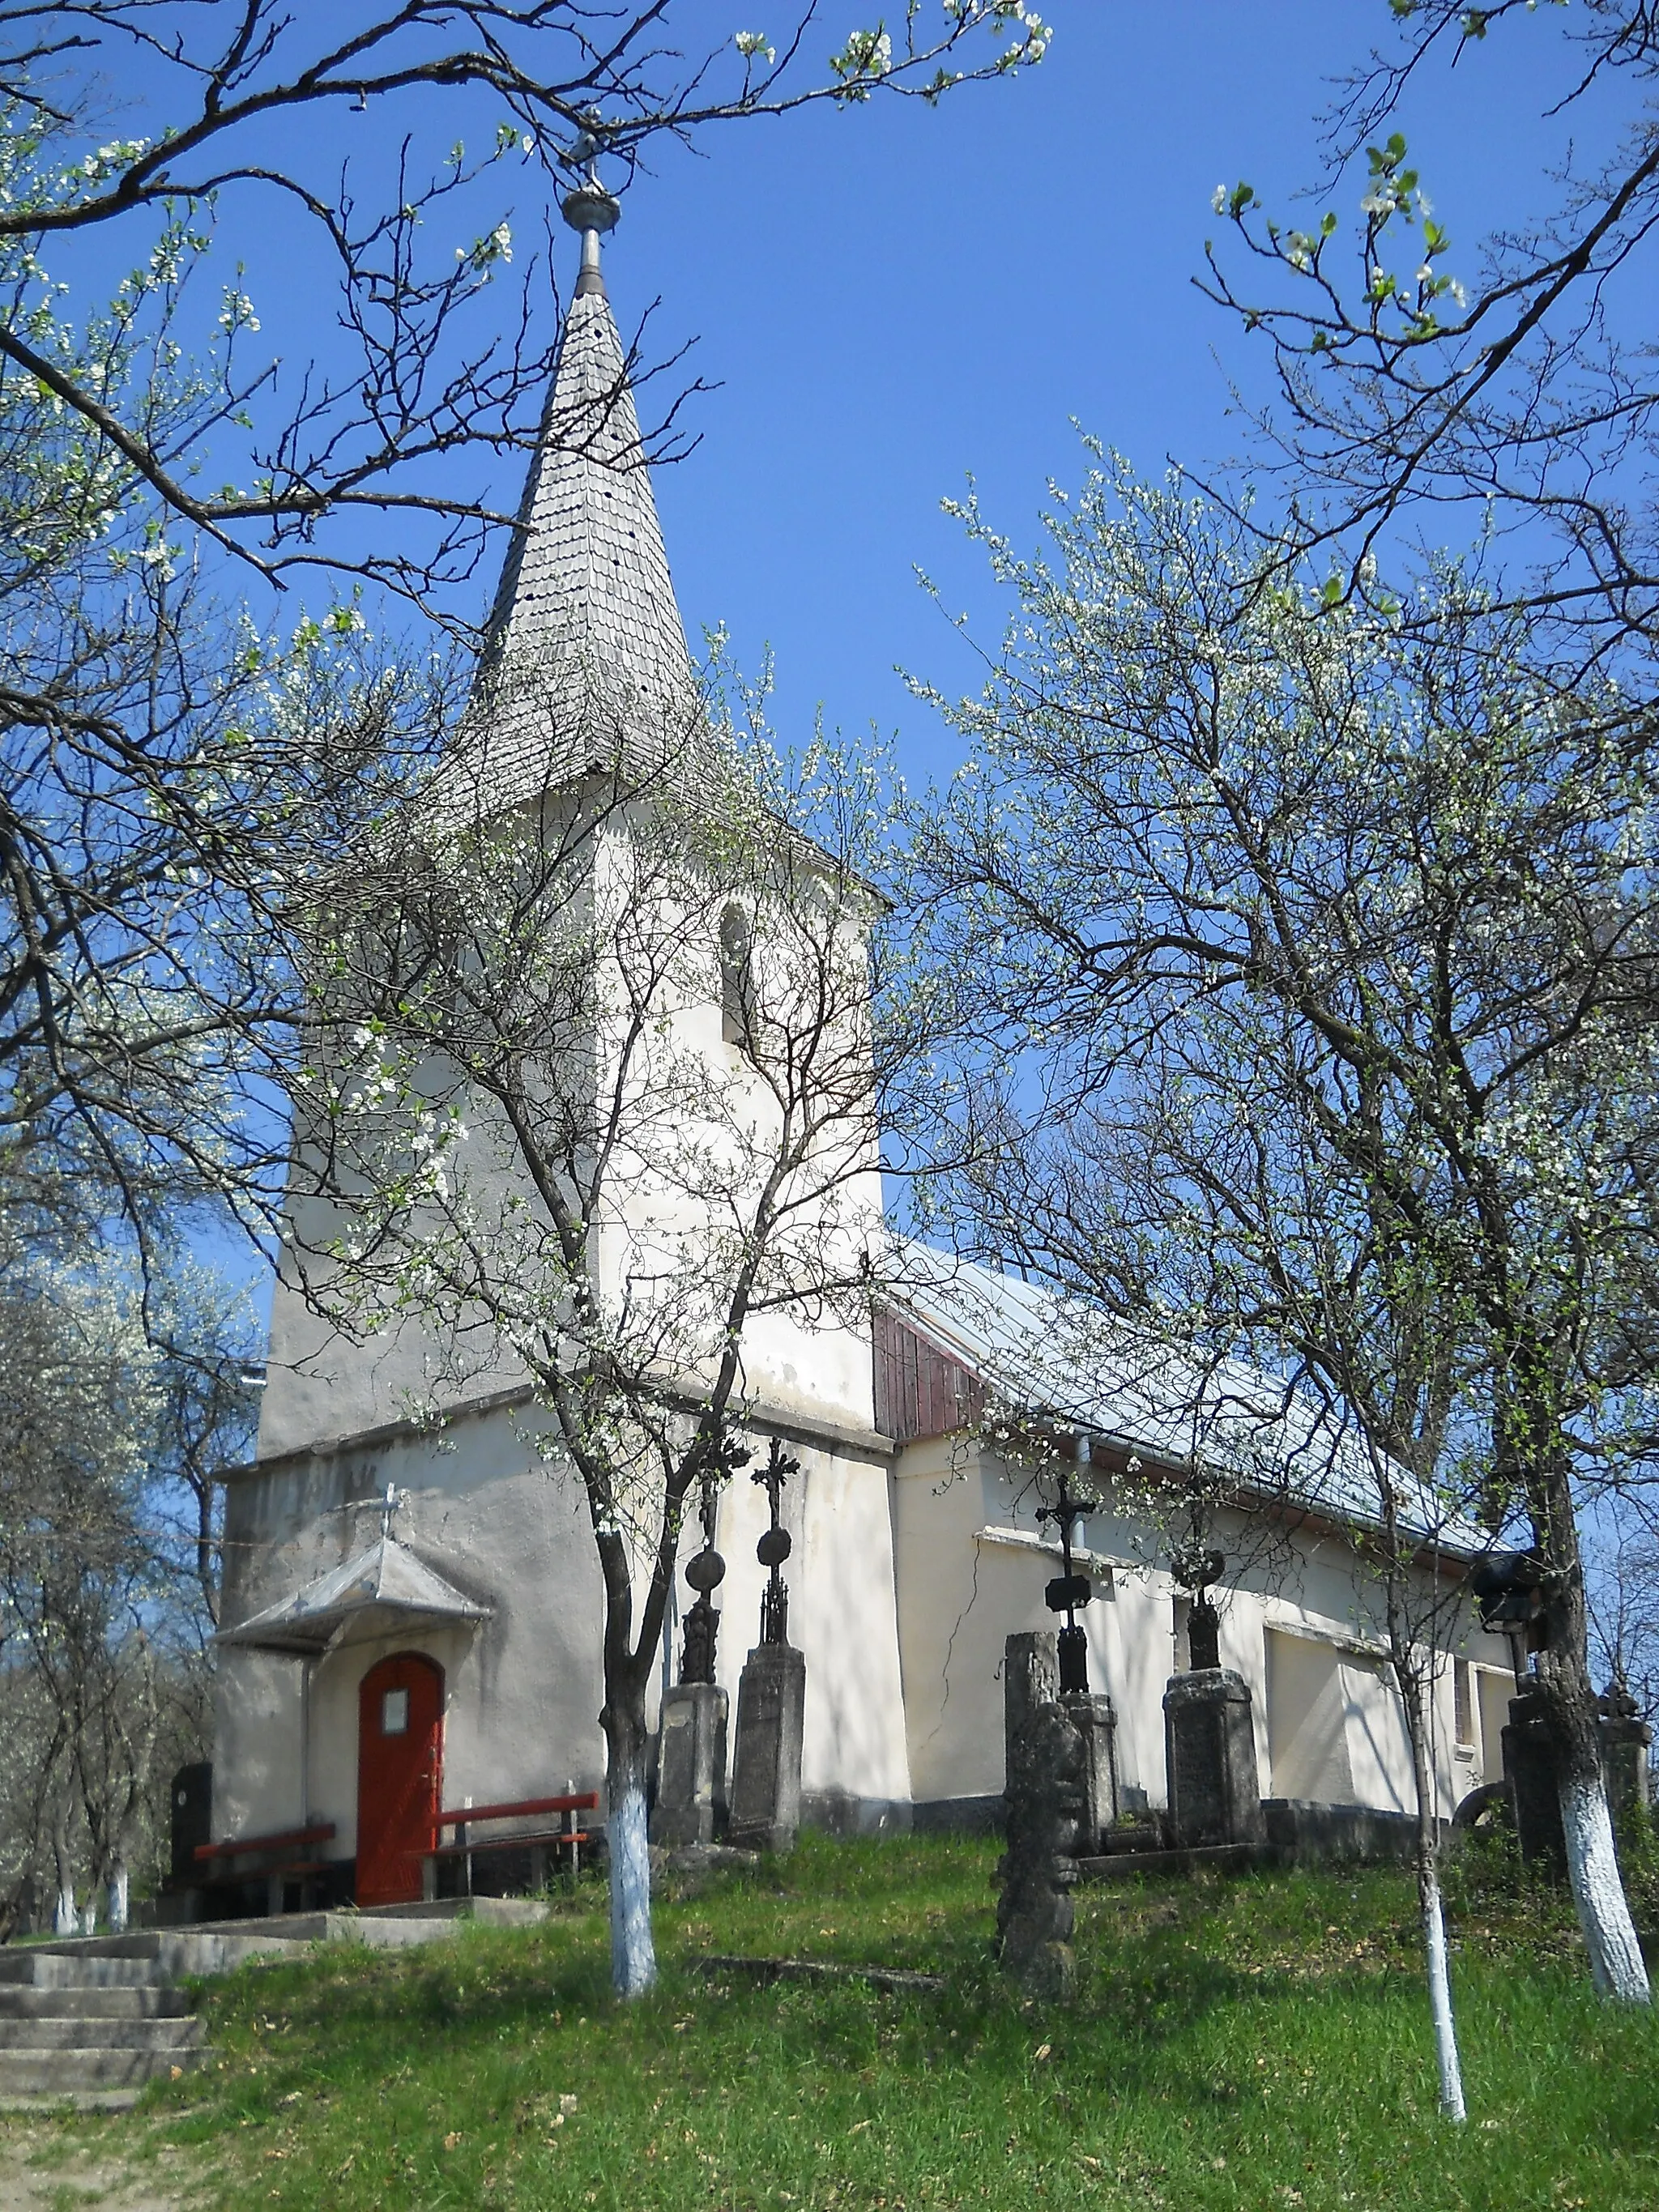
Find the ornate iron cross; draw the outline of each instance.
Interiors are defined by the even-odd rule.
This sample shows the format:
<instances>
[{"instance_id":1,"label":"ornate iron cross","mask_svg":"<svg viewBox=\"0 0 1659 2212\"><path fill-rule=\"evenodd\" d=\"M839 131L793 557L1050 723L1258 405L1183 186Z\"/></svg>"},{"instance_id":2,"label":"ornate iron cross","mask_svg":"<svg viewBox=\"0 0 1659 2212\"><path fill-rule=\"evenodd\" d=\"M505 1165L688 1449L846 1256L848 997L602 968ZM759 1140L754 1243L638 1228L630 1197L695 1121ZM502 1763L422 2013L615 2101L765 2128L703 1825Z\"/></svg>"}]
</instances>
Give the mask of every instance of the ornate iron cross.
<instances>
[{"instance_id":1,"label":"ornate iron cross","mask_svg":"<svg viewBox=\"0 0 1659 2212\"><path fill-rule=\"evenodd\" d=\"M757 1545L757 1558L769 1571L768 1585L762 1597L761 1644L780 1645L787 1644L787 1593L780 1569L793 1550L792 1538L780 1522L781 1497L786 1480L800 1473L799 1462L783 1450L779 1438L772 1438L766 1465L755 1470L750 1479L767 1489L771 1523Z\"/></svg>"}]
</instances>

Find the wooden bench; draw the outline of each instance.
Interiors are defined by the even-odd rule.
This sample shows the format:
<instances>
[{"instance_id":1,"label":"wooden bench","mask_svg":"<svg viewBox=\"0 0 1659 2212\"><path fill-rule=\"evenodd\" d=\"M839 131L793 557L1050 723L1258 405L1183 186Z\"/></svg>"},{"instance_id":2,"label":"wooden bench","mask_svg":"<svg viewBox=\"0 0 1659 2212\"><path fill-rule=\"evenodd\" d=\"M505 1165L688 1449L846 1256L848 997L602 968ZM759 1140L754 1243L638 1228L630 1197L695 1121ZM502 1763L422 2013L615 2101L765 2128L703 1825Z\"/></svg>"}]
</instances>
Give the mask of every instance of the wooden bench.
<instances>
[{"instance_id":1,"label":"wooden bench","mask_svg":"<svg viewBox=\"0 0 1659 2212\"><path fill-rule=\"evenodd\" d=\"M331 1821L273 1834L210 1842L196 1847L192 1856L204 1868L199 1884L204 1889L247 1886L263 1878L267 1885L267 1911L273 1917L283 1912L285 1884L296 1881L303 1886L324 1870L325 1862L313 1857L296 1858L291 1855L334 1838L337 1827ZM257 1863L238 1866L245 1859Z\"/></svg>"},{"instance_id":2,"label":"wooden bench","mask_svg":"<svg viewBox=\"0 0 1659 2212\"><path fill-rule=\"evenodd\" d=\"M472 1860L479 1855L528 1850L531 1888L541 1888L547 1880L549 1851L566 1854L566 1870L573 1884L578 1870L580 1848L592 1841L588 1832L574 1825L576 1814L596 1810L599 1798L595 1791L459 1808L441 1813L434 1825L438 1837L447 1828L456 1832L453 1844L436 1843L422 1855L422 1896L429 1901L436 1898L438 1864L445 1860L462 1863L464 1894L472 1894ZM472 1832L481 1823L539 1819L553 1813L560 1815L560 1826L478 1838Z\"/></svg>"}]
</instances>

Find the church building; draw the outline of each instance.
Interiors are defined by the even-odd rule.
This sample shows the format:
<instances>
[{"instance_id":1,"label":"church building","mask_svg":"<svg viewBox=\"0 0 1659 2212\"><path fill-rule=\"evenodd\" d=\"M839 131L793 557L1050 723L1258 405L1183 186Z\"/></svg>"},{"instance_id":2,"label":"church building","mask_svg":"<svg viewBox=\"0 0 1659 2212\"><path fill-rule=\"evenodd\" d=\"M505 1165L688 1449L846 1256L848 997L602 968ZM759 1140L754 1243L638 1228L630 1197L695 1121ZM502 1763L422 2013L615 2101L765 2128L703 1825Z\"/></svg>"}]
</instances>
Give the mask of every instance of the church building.
<instances>
[{"instance_id":1,"label":"church building","mask_svg":"<svg viewBox=\"0 0 1659 2212\"><path fill-rule=\"evenodd\" d=\"M802 1817L842 1832L994 1823L1003 1786L1003 1657L1008 1636L1054 1625L1045 1595L1061 1565L1053 1495L1060 1474L1103 1500L1067 1534L1092 1600L1081 1611L1091 1687L1113 1700L1118 1802L1128 1814L1167 1802L1163 1696L1186 1650L1193 1590L1171 1572L1171 1539L1145 1505L1147 1470L1178 1477L1193 1449L1189 1377L1109 1338L1065 1303L1012 1276L909 1245L885 1229L873 1156L848 1220L872 1257L867 1311L765 1316L746 1348L741 1425L757 1470L775 1441L793 1464L777 1506L790 1538L788 1636L805 1658ZM210 1827L215 1839L296 1837L333 1895L369 1904L418 1896L434 1814L603 1791L600 1578L586 1498L554 1447L532 1382L496 1372L416 1415L431 1373L418 1328L388 1328L362 1342L334 1333L304 1294L299 1212L280 1266L256 1459L228 1474ZM490 637L498 667L532 655L544 679L534 697L498 684L485 757L494 803L506 809L586 774L584 723L694 722L701 712L599 252L615 206L592 190L573 196L584 259ZM1263 1392L1252 1421L1279 1468L1271 1546L1236 1507L1216 1518L1221 1662L1249 1686L1262 1797L1403 1814L1412 1805L1411 1762L1377 1626L1381 1601L1354 1541L1374 1510L1359 1455ZM1423 1598L1439 1594L1434 1764L1442 1815L1502 1768L1498 1737L1515 1681L1508 1643L1480 1629L1458 1595L1477 1537L1423 1522ZM746 1650L759 1639L770 1498L740 1471L720 1494L715 1540L726 1565L715 1674L733 1703ZM659 1692L674 1683L688 1588L664 1633ZM705 1031L711 1056L726 1052L715 963Z\"/></svg>"}]
</instances>

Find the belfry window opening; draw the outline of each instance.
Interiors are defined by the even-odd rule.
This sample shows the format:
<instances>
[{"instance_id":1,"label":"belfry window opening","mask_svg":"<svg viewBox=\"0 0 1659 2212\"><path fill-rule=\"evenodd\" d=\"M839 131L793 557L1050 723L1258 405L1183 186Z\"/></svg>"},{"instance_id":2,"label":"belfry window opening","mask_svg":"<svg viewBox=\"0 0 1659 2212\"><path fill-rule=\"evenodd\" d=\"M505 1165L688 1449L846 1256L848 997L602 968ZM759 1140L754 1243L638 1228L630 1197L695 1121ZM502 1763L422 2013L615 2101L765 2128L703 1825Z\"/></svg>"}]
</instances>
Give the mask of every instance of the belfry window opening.
<instances>
[{"instance_id":1,"label":"belfry window opening","mask_svg":"<svg viewBox=\"0 0 1659 2212\"><path fill-rule=\"evenodd\" d=\"M738 905L728 904L722 912L720 927L720 1004L723 1040L751 1052L751 1034L753 994L750 934L747 915Z\"/></svg>"}]
</instances>

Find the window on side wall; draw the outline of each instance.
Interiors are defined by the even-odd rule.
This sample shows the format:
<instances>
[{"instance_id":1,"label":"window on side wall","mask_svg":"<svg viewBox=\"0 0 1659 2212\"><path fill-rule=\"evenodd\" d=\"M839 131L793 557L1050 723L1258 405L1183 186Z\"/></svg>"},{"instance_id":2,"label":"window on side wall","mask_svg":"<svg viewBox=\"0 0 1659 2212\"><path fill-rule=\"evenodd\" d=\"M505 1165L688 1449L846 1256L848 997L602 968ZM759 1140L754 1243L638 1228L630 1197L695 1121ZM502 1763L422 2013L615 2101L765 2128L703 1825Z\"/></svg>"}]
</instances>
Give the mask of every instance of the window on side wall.
<instances>
[{"instance_id":1,"label":"window on side wall","mask_svg":"<svg viewBox=\"0 0 1659 2212\"><path fill-rule=\"evenodd\" d=\"M1472 1758L1476 1747L1474 1670L1470 1662L1462 1657L1454 1660L1454 1702L1455 1747L1460 1753Z\"/></svg>"}]
</instances>

